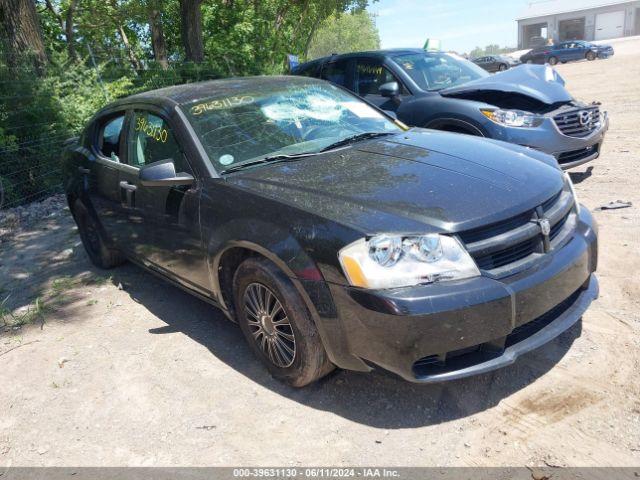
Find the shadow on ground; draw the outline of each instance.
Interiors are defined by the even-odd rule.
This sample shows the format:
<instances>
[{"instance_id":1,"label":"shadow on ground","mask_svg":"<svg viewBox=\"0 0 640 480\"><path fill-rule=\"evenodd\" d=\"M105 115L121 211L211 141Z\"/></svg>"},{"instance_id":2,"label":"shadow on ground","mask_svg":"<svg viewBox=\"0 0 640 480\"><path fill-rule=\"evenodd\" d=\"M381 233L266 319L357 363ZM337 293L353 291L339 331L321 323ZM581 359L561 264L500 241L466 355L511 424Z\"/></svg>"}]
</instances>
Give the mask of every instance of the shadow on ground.
<instances>
[{"instance_id":1,"label":"shadow on ground","mask_svg":"<svg viewBox=\"0 0 640 480\"><path fill-rule=\"evenodd\" d=\"M167 325L149 331L156 335L180 332L206 347L210 352L228 365L257 383L279 394L313 408L328 411L359 423L386 429L409 428L440 423L474 414L497 405L501 400L531 383L550 369L564 356L581 332L581 321L553 342L521 358L516 364L493 373L437 385L418 385L407 382L391 374L376 372L370 374L338 370L318 383L302 389L290 388L275 381L252 355L238 327L229 321L216 309L130 264L116 271L113 277L114 284L121 284L133 300L141 304Z\"/></svg>"}]
</instances>

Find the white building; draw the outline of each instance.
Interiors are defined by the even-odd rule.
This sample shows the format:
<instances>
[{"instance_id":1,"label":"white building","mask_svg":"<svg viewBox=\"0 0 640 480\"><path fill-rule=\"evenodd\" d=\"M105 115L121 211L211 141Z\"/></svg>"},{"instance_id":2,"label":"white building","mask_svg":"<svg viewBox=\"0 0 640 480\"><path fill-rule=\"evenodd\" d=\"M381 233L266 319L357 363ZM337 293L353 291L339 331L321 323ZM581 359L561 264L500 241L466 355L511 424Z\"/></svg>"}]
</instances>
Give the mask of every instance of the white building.
<instances>
[{"instance_id":1,"label":"white building","mask_svg":"<svg viewBox=\"0 0 640 480\"><path fill-rule=\"evenodd\" d=\"M570 40L600 40L635 35L640 35L640 0L624 1L602 0L531 0L518 20L518 48L528 48L548 43L550 39L555 43Z\"/></svg>"}]
</instances>

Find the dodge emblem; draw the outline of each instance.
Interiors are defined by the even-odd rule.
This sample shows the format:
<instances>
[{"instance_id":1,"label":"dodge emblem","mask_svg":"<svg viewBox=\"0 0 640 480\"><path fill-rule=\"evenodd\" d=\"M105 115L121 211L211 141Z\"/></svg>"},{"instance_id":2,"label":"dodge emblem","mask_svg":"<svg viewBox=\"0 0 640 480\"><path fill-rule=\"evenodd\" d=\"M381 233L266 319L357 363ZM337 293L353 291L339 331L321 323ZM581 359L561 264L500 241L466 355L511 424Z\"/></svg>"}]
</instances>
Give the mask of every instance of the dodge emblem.
<instances>
[{"instance_id":1,"label":"dodge emblem","mask_svg":"<svg viewBox=\"0 0 640 480\"><path fill-rule=\"evenodd\" d=\"M551 230L551 226L549 221L547 218L543 218L539 220L539 224L541 229L541 231L544 236L548 236L549 235Z\"/></svg>"}]
</instances>

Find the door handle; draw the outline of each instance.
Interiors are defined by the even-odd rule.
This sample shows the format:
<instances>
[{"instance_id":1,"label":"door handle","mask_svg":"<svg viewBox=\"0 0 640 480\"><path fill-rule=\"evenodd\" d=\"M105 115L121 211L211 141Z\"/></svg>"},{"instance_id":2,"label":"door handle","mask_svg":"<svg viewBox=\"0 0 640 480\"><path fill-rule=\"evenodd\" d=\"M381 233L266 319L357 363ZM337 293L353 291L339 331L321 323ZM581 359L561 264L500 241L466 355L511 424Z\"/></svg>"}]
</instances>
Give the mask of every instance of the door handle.
<instances>
[{"instance_id":1,"label":"door handle","mask_svg":"<svg viewBox=\"0 0 640 480\"><path fill-rule=\"evenodd\" d=\"M129 192L135 192L137 189L137 187L125 181L121 181L119 184L120 188L121 188Z\"/></svg>"},{"instance_id":2,"label":"door handle","mask_svg":"<svg viewBox=\"0 0 640 480\"><path fill-rule=\"evenodd\" d=\"M90 174L91 172L91 170L83 167L78 167L78 171L82 174Z\"/></svg>"},{"instance_id":3,"label":"door handle","mask_svg":"<svg viewBox=\"0 0 640 480\"><path fill-rule=\"evenodd\" d=\"M135 208L135 192L137 188L136 186L131 184L126 181L120 181L119 185L121 189L125 191L126 201L126 205L130 208Z\"/></svg>"}]
</instances>

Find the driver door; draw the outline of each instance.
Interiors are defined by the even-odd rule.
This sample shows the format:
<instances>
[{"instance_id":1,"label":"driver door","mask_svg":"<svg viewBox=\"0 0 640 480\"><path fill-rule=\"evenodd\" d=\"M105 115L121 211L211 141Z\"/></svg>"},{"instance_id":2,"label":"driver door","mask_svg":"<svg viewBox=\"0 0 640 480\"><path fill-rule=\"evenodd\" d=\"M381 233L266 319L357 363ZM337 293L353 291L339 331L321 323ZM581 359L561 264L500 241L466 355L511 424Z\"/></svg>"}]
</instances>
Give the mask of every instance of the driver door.
<instances>
[{"instance_id":1,"label":"driver door","mask_svg":"<svg viewBox=\"0 0 640 480\"><path fill-rule=\"evenodd\" d=\"M355 92L361 97L385 111L395 112L400 104L402 96L408 95L408 92L401 81L386 67L377 59L360 58L357 62L355 70ZM391 82L397 82L400 89L400 98L390 98L382 96L379 91L380 86Z\"/></svg>"},{"instance_id":2,"label":"driver door","mask_svg":"<svg viewBox=\"0 0 640 480\"><path fill-rule=\"evenodd\" d=\"M161 113L149 110L138 109L133 111L128 136L128 169L121 171L120 178L121 199L125 216L128 235L123 244L132 255L148 266L161 271L189 287L204 292L210 291L206 254L202 244L199 224L200 190L196 175L178 142L171 124ZM173 161L177 175L185 172L197 179L192 186L144 186L139 179L140 171L146 167L169 159Z\"/></svg>"}]
</instances>

